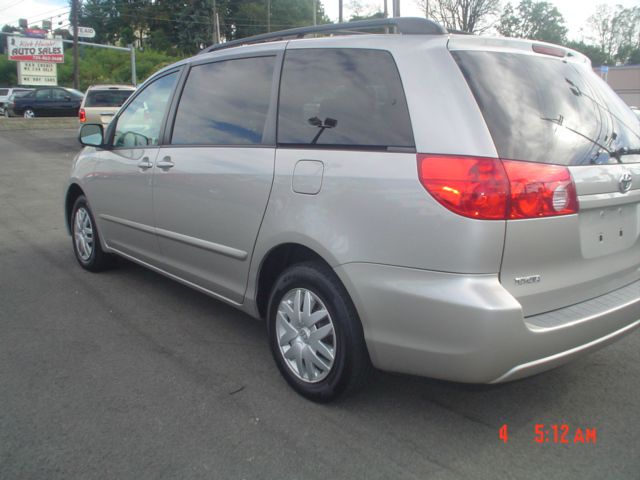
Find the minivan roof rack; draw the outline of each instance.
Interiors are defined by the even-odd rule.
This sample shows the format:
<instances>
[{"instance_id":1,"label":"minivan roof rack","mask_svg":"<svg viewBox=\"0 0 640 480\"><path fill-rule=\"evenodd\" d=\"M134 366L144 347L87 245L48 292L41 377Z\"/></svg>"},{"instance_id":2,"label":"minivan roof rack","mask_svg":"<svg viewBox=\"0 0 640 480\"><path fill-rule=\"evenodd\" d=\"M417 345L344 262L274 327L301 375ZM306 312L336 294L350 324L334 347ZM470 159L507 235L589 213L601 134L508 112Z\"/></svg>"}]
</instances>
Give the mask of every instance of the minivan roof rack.
<instances>
[{"instance_id":1,"label":"minivan roof rack","mask_svg":"<svg viewBox=\"0 0 640 480\"><path fill-rule=\"evenodd\" d=\"M301 27L256 35L210 46L198 53L205 53L233 47L296 38L303 38L309 35L321 33L329 33L342 35L376 33L369 31L385 28L391 33L412 35L416 34L431 35L443 35L449 32L436 22L424 18L414 17L397 17L357 21L334 24L325 24L313 26Z\"/></svg>"}]
</instances>

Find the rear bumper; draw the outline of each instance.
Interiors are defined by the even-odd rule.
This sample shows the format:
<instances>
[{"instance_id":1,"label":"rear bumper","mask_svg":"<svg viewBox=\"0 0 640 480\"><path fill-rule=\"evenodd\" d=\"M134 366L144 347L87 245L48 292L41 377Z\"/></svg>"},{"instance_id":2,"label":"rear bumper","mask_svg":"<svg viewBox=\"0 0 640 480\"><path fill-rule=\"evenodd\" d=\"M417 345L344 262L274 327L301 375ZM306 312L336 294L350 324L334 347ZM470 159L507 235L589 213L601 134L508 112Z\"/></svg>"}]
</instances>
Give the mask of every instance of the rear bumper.
<instances>
[{"instance_id":1,"label":"rear bumper","mask_svg":"<svg viewBox=\"0 0 640 480\"><path fill-rule=\"evenodd\" d=\"M513 296L503 288L496 275L461 275L374 264L352 263L337 267L336 271L347 288L361 317L368 349L373 363L379 369L470 383L497 383L518 379L556 367L580 355L605 346L640 326L640 282L603 296L550 314L527 318L523 317L521 306Z\"/></svg>"}]
</instances>

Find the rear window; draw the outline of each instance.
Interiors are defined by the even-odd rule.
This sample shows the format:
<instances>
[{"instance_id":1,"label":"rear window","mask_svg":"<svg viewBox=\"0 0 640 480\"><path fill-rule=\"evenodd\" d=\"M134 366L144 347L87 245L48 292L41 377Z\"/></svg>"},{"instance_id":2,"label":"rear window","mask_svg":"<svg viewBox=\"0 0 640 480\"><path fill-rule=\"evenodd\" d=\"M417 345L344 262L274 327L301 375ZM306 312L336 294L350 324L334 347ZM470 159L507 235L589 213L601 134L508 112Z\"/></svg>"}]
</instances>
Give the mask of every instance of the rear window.
<instances>
[{"instance_id":1,"label":"rear window","mask_svg":"<svg viewBox=\"0 0 640 480\"><path fill-rule=\"evenodd\" d=\"M282 74L278 126L278 143L303 146L389 147L413 147L414 143L406 101L399 74L391 54L387 51L359 49L305 49L287 51Z\"/></svg>"},{"instance_id":2,"label":"rear window","mask_svg":"<svg viewBox=\"0 0 640 480\"><path fill-rule=\"evenodd\" d=\"M9 89L0 89L0 96L7 96L9 93Z\"/></svg>"},{"instance_id":3,"label":"rear window","mask_svg":"<svg viewBox=\"0 0 640 480\"><path fill-rule=\"evenodd\" d=\"M85 103L85 107L120 107L129 97L134 92L129 90L91 90L87 93L87 97Z\"/></svg>"},{"instance_id":4,"label":"rear window","mask_svg":"<svg viewBox=\"0 0 640 480\"><path fill-rule=\"evenodd\" d=\"M577 65L558 59L498 52L454 51L453 55L468 83L482 112L495 144L498 154L502 158L566 165L582 165L639 162L640 158L634 151L640 148L640 125L619 97L585 65Z\"/></svg>"}]
</instances>

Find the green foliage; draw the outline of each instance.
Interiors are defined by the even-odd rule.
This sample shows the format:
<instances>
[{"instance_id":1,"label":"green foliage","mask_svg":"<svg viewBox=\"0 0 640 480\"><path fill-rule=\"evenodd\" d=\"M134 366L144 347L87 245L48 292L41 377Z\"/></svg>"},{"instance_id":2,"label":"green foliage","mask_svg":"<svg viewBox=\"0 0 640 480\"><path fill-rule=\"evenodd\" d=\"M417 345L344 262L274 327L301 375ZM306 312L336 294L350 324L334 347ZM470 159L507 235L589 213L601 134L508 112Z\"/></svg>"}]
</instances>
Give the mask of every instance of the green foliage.
<instances>
[{"instance_id":1,"label":"green foliage","mask_svg":"<svg viewBox=\"0 0 640 480\"><path fill-rule=\"evenodd\" d=\"M7 59L7 55L0 55L0 86L6 86L8 87L16 85L17 79L17 66L16 62L10 61Z\"/></svg>"},{"instance_id":2,"label":"green foliage","mask_svg":"<svg viewBox=\"0 0 640 480\"><path fill-rule=\"evenodd\" d=\"M213 43L214 33L213 0L84 0L79 20L82 25L93 28L96 32L95 42L122 45L134 43L138 46L160 50L172 54L191 55L197 53L200 49ZM267 32L269 22L272 31L313 24L313 2L309 0L270 0L271 11L270 22L268 21L267 0L217 0L217 9L222 37L230 40ZM316 23L329 23L321 3L317 0Z\"/></svg>"},{"instance_id":3,"label":"green foliage","mask_svg":"<svg viewBox=\"0 0 640 480\"><path fill-rule=\"evenodd\" d=\"M588 23L594 35L592 38L601 51L605 54L608 63L613 64L617 62L622 63L630 62L634 53L640 46L640 7L624 8L620 5L614 7L602 4L597 7L595 13L589 18Z\"/></svg>"},{"instance_id":4,"label":"green foliage","mask_svg":"<svg viewBox=\"0 0 640 480\"><path fill-rule=\"evenodd\" d=\"M381 19L386 18L384 12L382 12L378 11L370 15L352 15L349 21L371 20L376 19Z\"/></svg>"},{"instance_id":5,"label":"green foliage","mask_svg":"<svg viewBox=\"0 0 640 480\"><path fill-rule=\"evenodd\" d=\"M118 83L131 84L130 56L128 52L93 48L80 46L80 90L84 90L92 84ZM172 57L157 51L148 50L141 52L136 52L136 60L137 78L139 83L161 68L179 60L179 57ZM70 87L73 85L73 56L71 48L65 48L65 63L58 64L58 85ZM3 54L0 58L0 85L15 85L17 81L16 75L17 63L9 60Z\"/></svg>"},{"instance_id":6,"label":"green foliage","mask_svg":"<svg viewBox=\"0 0 640 480\"><path fill-rule=\"evenodd\" d=\"M497 26L497 29L500 34L508 37L516 37L544 41L559 44L564 42L566 38L567 30L564 24L564 18L554 5L545 1L521 0L517 7L514 8L510 3L506 6Z\"/></svg>"},{"instance_id":7,"label":"green foliage","mask_svg":"<svg viewBox=\"0 0 640 480\"><path fill-rule=\"evenodd\" d=\"M597 66L604 65L610 63L610 61L605 53L596 45L586 44L582 41L578 42L574 41L570 41L565 43L565 47L566 46L579 52L585 55L590 59L593 66Z\"/></svg>"}]
</instances>

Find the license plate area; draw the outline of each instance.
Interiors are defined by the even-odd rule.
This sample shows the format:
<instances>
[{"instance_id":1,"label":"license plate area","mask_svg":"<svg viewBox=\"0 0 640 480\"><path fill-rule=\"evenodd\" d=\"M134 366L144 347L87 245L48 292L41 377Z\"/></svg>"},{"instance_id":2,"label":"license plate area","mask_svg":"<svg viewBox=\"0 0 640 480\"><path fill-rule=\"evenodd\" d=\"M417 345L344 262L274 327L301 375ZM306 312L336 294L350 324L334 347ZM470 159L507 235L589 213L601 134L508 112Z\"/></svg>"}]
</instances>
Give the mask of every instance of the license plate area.
<instances>
[{"instance_id":1,"label":"license plate area","mask_svg":"<svg viewBox=\"0 0 640 480\"><path fill-rule=\"evenodd\" d=\"M638 242L638 233L640 229L640 211L639 204L629 204L612 207L592 209L580 212L579 216L581 247L583 258L594 258L619 252L633 247Z\"/></svg>"}]
</instances>

